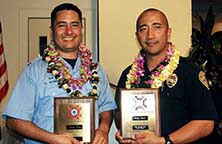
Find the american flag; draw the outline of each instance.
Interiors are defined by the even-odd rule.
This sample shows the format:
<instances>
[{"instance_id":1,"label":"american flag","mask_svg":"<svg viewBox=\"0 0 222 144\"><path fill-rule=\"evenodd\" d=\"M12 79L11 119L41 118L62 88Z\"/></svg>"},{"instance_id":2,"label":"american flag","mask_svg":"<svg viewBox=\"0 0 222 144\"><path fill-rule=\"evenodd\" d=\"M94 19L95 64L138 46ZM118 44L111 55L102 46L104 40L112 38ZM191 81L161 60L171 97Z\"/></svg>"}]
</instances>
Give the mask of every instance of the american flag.
<instances>
[{"instance_id":1,"label":"american flag","mask_svg":"<svg viewBox=\"0 0 222 144\"><path fill-rule=\"evenodd\" d=\"M1 101L2 100L4 96L6 96L8 89L9 86L8 81L7 72L7 68L5 58L3 46L3 42L2 33L1 20L0 23L0 103Z\"/></svg>"}]
</instances>

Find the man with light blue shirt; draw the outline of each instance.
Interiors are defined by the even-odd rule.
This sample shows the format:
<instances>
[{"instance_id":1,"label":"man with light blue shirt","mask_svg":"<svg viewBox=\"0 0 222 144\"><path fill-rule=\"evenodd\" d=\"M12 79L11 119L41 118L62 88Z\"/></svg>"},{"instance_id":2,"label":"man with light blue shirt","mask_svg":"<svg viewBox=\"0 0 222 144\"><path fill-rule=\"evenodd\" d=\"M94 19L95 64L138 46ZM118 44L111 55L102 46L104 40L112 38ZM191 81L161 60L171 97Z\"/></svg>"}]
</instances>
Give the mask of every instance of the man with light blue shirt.
<instances>
[{"instance_id":1,"label":"man with light blue shirt","mask_svg":"<svg viewBox=\"0 0 222 144\"><path fill-rule=\"evenodd\" d=\"M54 8L51 14L51 27L53 39L53 43L45 48L45 51L43 56L36 59L25 68L18 81L8 104L3 114L3 118L6 119L6 123L9 128L17 132L25 137L24 143L29 144L45 143L54 144L77 144L82 143L69 134L54 134L54 97L75 97L90 96L96 98L95 105L95 125L96 129L93 144L108 144L108 135L112 119L112 112L116 107L106 75L102 68L92 59L91 52L87 49L85 45L81 43L82 39L82 14L79 8L72 4L68 3L64 3Z\"/></svg>"}]
</instances>

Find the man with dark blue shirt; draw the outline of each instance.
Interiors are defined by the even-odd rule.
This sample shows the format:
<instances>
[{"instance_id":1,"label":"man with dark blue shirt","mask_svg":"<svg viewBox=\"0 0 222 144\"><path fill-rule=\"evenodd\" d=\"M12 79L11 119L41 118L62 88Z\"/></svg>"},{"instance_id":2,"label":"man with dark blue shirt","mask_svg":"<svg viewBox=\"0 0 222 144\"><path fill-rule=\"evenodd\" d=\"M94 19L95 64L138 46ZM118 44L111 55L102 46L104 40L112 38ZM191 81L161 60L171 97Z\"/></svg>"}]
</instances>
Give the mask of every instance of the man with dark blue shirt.
<instances>
[{"instance_id":1,"label":"man with dark blue shirt","mask_svg":"<svg viewBox=\"0 0 222 144\"><path fill-rule=\"evenodd\" d=\"M116 139L121 143L146 144L168 144L187 143L204 144L208 143L205 138L211 133L214 127L214 123L218 118L214 104L210 94L207 81L203 72L192 64L186 59L179 56L179 50L169 41L171 33L167 18L164 13L156 9L147 9L141 13L137 20L136 27L136 35L139 43L142 48L132 65L131 65L124 70L119 80L115 98L118 105L118 109L116 113L116 125L118 129L120 125L120 89L123 88L129 89L138 88L158 88L160 91L160 108L161 130L161 136L157 136L152 132L145 132L132 135L131 139L124 139L120 134L120 130L116 134Z\"/></svg>"}]
</instances>

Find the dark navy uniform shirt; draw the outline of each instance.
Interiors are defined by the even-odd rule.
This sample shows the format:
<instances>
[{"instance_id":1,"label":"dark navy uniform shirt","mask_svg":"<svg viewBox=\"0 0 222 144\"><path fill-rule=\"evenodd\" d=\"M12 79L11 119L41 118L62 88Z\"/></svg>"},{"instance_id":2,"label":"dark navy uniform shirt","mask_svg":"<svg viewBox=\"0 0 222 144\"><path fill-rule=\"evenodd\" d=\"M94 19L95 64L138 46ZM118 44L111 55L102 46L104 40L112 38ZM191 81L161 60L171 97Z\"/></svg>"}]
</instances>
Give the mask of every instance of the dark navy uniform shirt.
<instances>
[{"instance_id":1,"label":"dark navy uniform shirt","mask_svg":"<svg viewBox=\"0 0 222 144\"><path fill-rule=\"evenodd\" d=\"M200 69L194 65L189 62L186 58L180 57L179 64L177 68L174 72L177 76L178 79L176 84L171 88L167 86L166 81L160 89L160 102L161 132L163 136L167 135L175 131L187 123L192 120L216 120L218 119L215 107L212 98L208 89L204 84L200 81L199 76ZM116 101L118 105L118 111L119 109L119 102L120 88L125 88L125 83L127 79L127 75L132 66L130 65L123 71L118 83L117 89L115 97ZM138 87L142 88L146 87L145 81L149 80L149 75L152 73L148 69L145 62L144 66L145 72L144 77L141 77L141 82ZM194 143L206 143L202 140Z\"/></svg>"}]
</instances>

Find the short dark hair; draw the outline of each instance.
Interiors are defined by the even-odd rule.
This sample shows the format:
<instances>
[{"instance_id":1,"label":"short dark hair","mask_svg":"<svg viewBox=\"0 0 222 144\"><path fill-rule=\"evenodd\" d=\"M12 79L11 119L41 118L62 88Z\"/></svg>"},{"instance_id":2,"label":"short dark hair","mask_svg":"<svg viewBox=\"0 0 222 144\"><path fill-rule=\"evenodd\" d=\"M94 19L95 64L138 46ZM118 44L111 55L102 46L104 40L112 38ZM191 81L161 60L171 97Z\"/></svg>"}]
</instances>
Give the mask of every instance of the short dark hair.
<instances>
[{"instance_id":1,"label":"short dark hair","mask_svg":"<svg viewBox=\"0 0 222 144\"><path fill-rule=\"evenodd\" d=\"M153 11L161 13L161 14L165 19L167 23L167 27L169 27L168 21L167 17L161 10L153 8L150 8L146 9L141 13L137 19L136 24L136 31L138 31L139 26L139 22L138 24L139 20L144 13Z\"/></svg>"},{"instance_id":2,"label":"short dark hair","mask_svg":"<svg viewBox=\"0 0 222 144\"><path fill-rule=\"evenodd\" d=\"M64 10L72 10L76 12L77 12L78 15L81 23L82 23L82 13L80 9L75 5L71 3L65 3L61 4L57 6L52 10L51 15L51 27L53 27L53 25L56 19L56 16L57 12Z\"/></svg>"}]
</instances>

